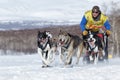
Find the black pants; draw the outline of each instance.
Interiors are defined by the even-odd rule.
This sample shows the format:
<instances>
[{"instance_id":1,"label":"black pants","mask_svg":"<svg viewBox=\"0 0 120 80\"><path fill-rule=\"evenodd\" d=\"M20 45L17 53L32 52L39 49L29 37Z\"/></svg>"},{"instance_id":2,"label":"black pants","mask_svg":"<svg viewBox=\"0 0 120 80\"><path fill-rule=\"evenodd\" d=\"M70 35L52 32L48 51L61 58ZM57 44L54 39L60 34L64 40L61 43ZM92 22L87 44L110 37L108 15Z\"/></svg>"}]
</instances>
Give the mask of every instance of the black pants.
<instances>
[{"instance_id":1,"label":"black pants","mask_svg":"<svg viewBox=\"0 0 120 80\"><path fill-rule=\"evenodd\" d=\"M108 37L106 37L106 41L104 51L105 49L105 54L104 59L108 60Z\"/></svg>"}]
</instances>

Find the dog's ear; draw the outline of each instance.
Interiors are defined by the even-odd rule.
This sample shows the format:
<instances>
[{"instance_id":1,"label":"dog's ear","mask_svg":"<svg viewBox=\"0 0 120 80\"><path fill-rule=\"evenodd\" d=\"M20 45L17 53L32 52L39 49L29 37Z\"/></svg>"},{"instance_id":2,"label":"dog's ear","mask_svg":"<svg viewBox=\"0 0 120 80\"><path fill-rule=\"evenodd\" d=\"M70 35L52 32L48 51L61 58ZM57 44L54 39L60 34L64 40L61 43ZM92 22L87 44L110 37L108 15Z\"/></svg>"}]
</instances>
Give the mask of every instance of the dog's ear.
<instances>
[{"instance_id":1,"label":"dog's ear","mask_svg":"<svg viewBox=\"0 0 120 80\"><path fill-rule=\"evenodd\" d=\"M38 37L41 33L40 30L39 32L38 30Z\"/></svg>"},{"instance_id":2,"label":"dog's ear","mask_svg":"<svg viewBox=\"0 0 120 80\"><path fill-rule=\"evenodd\" d=\"M70 37L73 36L69 33L66 34L69 35Z\"/></svg>"},{"instance_id":3,"label":"dog's ear","mask_svg":"<svg viewBox=\"0 0 120 80\"><path fill-rule=\"evenodd\" d=\"M48 36L44 30L43 35L44 38L48 37Z\"/></svg>"},{"instance_id":4,"label":"dog's ear","mask_svg":"<svg viewBox=\"0 0 120 80\"><path fill-rule=\"evenodd\" d=\"M60 29L60 33L65 33L65 31Z\"/></svg>"},{"instance_id":5,"label":"dog's ear","mask_svg":"<svg viewBox=\"0 0 120 80\"><path fill-rule=\"evenodd\" d=\"M62 32L61 28L58 35L60 35Z\"/></svg>"}]
</instances>

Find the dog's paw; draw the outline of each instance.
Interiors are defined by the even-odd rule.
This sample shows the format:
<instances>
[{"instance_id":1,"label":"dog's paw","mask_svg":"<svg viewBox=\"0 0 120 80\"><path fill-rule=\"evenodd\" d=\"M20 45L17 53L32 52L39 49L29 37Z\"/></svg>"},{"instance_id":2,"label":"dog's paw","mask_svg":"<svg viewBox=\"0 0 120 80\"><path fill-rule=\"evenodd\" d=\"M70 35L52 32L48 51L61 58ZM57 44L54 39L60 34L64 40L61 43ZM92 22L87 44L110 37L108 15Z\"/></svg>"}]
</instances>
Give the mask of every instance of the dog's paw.
<instances>
[{"instance_id":1,"label":"dog's paw","mask_svg":"<svg viewBox=\"0 0 120 80\"><path fill-rule=\"evenodd\" d=\"M42 65L42 68L46 68L51 67L53 66L47 65Z\"/></svg>"},{"instance_id":2,"label":"dog's paw","mask_svg":"<svg viewBox=\"0 0 120 80\"><path fill-rule=\"evenodd\" d=\"M45 65L40 66L43 68L48 67Z\"/></svg>"}]
</instances>

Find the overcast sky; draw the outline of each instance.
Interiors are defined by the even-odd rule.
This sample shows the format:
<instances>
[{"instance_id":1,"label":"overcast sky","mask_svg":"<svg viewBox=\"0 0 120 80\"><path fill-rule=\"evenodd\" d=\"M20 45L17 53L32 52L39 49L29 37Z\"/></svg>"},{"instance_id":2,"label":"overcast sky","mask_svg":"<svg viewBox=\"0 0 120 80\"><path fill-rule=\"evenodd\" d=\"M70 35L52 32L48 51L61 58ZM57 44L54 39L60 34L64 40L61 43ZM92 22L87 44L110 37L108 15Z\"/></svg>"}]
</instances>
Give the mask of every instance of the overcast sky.
<instances>
[{"instance_id":1,"label":"overcast sky","mask_svg":"<svg viewBox=\"0 0 120 80\"><path fill-rule=\"evenodd\" d=\"M0 0L0 20L22 19L51 19L64 20L62 19L67 20L79 20L85 11L92 8L93 5L97 5L101 6L101 4L106 3L106 4L111 1L113 0L98 0L100 1L96 0ZM118 1L120 0L116 0Z\"/></svg>"}]
</instances>

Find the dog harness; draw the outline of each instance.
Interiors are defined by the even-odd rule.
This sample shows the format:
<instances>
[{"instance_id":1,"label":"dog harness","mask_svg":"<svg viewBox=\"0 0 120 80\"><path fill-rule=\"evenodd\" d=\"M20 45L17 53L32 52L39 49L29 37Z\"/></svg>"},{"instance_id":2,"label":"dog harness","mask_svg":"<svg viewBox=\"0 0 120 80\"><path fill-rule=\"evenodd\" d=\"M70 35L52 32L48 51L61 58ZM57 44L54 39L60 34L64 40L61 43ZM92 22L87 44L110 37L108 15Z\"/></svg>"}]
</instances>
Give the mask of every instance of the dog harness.
<instances>
[{"instance_id":1,"label":"dog harness","mask_svg":"<svg viewBox=\"0 0 120 80\"><path fill-rule=\"evenodd\" d=\"M48 39L45 45L46 46L44 46L40 44L39 47L40 49L41 47L42 52L42 56L44 53L48 53L48 49L46 52L45 50L48 44L49 45L51 49L51 44L49 38Z\"/></svg>"},{"instance_id":2,"label":"dog harness","mask_svg":"<svg viewBox=\"0 0 120 80\"><path fill-rule=\"evenodd\" d=\"M66 49L68 49L69 46L71 42L71 40L67 40L67 41L63 47Z\"/></svg>"}]
</instances>

